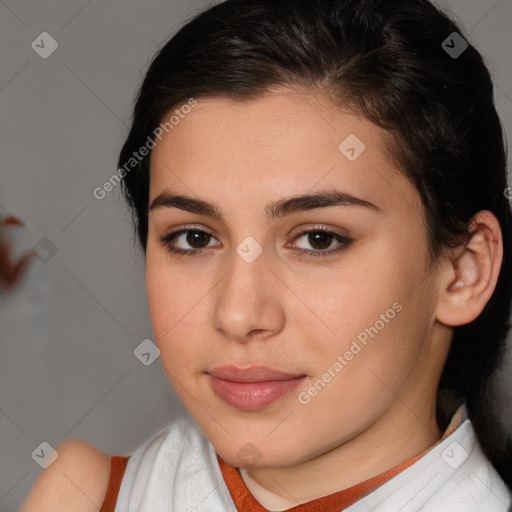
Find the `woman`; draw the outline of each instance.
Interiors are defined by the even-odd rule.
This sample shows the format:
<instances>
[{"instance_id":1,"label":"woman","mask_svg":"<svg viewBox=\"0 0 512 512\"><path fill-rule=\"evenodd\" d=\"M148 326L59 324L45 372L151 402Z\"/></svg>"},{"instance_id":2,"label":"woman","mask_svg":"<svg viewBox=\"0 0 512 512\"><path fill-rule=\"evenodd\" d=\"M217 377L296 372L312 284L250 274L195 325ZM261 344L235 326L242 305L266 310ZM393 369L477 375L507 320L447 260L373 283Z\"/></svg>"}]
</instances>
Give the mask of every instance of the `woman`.
<instances>
[{"instance_id":1,"label":"woman","mask_svg":"<svg viewBox=\"0 0 512 512\"><path fill-rule=\"evenodd\" d=\"M136 100L132 127L119 157L119 173L146 259L146 284L150 316L163 369L190 416L172 422L128 457L107 456L84 442L69 440L57 447L59 457L37 480L22 512L112 510L117 512L302 510L307 511L507 511L512 499L507 485L506 438L493 414L491 379L503 356L511 303L511 210L506 196L506 160L500 123L494 106L492 81L479 53L467 43L460 28L426 0L228 0L197 15L156 54Z\"/></svg>"}]
</instances>

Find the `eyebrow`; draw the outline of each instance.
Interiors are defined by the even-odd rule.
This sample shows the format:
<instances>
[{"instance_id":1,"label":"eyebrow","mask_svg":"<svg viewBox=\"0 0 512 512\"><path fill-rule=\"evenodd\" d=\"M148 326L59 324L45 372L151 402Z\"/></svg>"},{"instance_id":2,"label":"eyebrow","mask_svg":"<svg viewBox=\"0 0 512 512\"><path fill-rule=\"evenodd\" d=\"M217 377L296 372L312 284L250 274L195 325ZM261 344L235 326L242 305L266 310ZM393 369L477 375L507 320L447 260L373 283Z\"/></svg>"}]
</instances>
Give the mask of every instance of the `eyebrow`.
<instances>
[{"instance_id":1,"label":"eyebrow","mask_svg":"<svg viewBox=\"0 0 512 512\"><path fill-rule=\"evenodd\" d=\"M335 190L330 190L309 194L293 196L268 203L265 207L264 211L267 219L275 219L284 217L293 213L321 208L337 206L352 206L363 207L378 212L382 211L379 207L368 201L343 191ZM217 205L200 199L178 194L168 191L164 191L155 198L149 206L149 211L153 211L161 208L175 208L190 212L209 216L224 222L223 215Z\"/></svg>"}]
</instances>

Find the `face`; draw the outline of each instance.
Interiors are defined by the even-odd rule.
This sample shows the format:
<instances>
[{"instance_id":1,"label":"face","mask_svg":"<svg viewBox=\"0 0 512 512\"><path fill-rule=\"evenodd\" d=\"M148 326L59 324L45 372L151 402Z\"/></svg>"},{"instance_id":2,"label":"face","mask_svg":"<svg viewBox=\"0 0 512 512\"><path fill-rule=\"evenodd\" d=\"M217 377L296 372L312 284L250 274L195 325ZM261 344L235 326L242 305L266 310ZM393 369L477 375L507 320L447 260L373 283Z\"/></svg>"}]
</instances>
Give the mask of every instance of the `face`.
<instances>
[{"instance_id":1,"label":"face","mask_svg":"<svg viewBox=\"0 0 512 512\"><path fill-rule=\"evenodd\" d=\"M336 449L370 428L392 424L405 410L404 404L423 404L435 391L438 368L434 365L434 323L436 299L436 274L427 266L427 245L423 210L418 193L387 157L385 133L369 121L340 109L315 93L279 89L251 101L204 98L159 141L151 155L146 278L149 311L161 363L175 391L221 457L237 467L284 467L303 462Z\"/></svg>"}]
</instances>

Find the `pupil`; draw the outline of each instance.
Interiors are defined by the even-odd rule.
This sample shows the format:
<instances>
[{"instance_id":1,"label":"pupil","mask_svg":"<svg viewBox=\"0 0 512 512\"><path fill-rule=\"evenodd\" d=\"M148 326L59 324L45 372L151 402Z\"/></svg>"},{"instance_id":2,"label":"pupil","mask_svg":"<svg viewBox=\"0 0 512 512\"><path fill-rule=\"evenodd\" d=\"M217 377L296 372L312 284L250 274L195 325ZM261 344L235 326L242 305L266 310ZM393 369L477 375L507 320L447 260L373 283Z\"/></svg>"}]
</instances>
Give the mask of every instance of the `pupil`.
<instances>
[{"instance_id":1,"label":"pupil","mask_svg":"<svg viewBox=\"0 0 512 512\"><path fill-rule=\"evenodd\" d=\"M329 247L332 236L326 233L318 232L317 233L311 234L309 236L309 241L311 245L317 249L325 249ZM318 247L318 242L320 242L320 247ZM324 243L321 242L323 241Z\"/></svg>"},{"instance_id":2,"label":"pupil","mask_svg":"<svg viewBox=\"0 0 512 512\"><path fill-rule=\"evenodd\" d=\"M187 243L189 243L192 247L197 248L202 248L201 242L201 238L209 237L210 236L208 233L196 231L190 231L187 236ZM195 246L195 243L199 243L199 247ZM208 240L207 240L205 245L208 245Z\"/></svg>"}]
</instances>

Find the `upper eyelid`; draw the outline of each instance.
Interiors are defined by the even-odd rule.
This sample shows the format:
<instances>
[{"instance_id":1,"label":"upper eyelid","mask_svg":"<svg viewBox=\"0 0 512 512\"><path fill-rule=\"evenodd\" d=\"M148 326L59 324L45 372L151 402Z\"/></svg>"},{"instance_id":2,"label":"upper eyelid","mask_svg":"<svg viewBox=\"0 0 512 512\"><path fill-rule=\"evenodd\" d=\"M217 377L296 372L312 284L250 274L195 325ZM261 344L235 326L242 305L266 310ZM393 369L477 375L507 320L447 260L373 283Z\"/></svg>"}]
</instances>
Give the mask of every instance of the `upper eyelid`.
<instances>
[{"instance_id":1,"label":"upper eyelid","mask_svg":"<svg viewBox=\"0 0 512 512\"><path fill-rule=\"evenodd\" d=\"M338 233L336 230L341 228L331 228L325 225L316 223L317 224L310 226L304 226L299 229L296 235L300 235L312 231L322 231L333 234L348 238L348 235L343 235L342 233ZM215 237L215 235L212 230L201 226L191 225L184 225L168 232L164 236L174 235L181 234L188 231L196 231L203 232Z\"/></svg>"}]
</instances>

